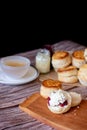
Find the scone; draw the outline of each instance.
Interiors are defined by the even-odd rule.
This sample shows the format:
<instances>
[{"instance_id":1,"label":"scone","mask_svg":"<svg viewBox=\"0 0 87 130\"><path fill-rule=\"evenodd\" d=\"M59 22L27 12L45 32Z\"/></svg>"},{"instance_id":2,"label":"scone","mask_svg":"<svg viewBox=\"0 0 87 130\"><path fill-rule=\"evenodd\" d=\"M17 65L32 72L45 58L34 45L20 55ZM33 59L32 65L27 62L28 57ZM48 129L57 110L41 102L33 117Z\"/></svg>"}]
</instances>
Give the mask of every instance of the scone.
<instances>
[{"instance_id":1,"label":"scone","mask_svg":"<svg viewBox=\"0 0 87 130\"><path fill-rule=\"evenodd\" d=\"M60 89L55 92L52 92L48 98L48 104L47 102L48 109L52 112L57 114L61 114L67 112L71 107L72 98L71 98L70 94L66 91Z\"/></svg>"},{"instance_id":2,"label":"scone","mask_svg":"<svg viewBox=\"0 0 87 130\"><path fill-rule=\"evenodd\" d=\"M80 66L86 63L84 55L84 50L77 50L73 52L72 55L72 65L78 67L76 68L80 68Z\"/></svg>"},{"instance_id":3,"label":"scone","mask_svg":"<svg viewBox=\"0 0 87 130\"><path fill-rule=\"evenodd\" d=\"M56 51L52 56L52 65L55 71L57 71L58 68L61 68L66 67L70 65L72 61L71 56L68 52L64 51Z\"/></svg>"},{"instance_id":4,"label":"scone","mask_svg":"<svg viewBox=\"0 0 87 130\"><path fill-rule=\"evenodd\" d=\"M87 86L87 64L82 65L79 69L78 74L79 83L80 82L83 86Z\"/></svg>"},{"instance_id":5,"label":"scone","mask_svg":"<svg viewBox=\"0 0 87 130\"><path fill-rule=\"evenodd\" d=\"M78 82L78 76L77 78L78 71L76 67L74 66L69 66L65 68L61 68L57 70L57 72L58 80L65 83L74 83Z\"/></svg>"},{"instance_id":6,"label":"scone","mask_svg":"<svg viewBox=\"0 0 87 130\"><path fill-rule=\"evenodd\" d=\"M76 92L69 92L69 94L70 94L72 98L71 107L73 107L77 106L81 103L82 99L82 98L81 94L80 94Z\"/></svg>"},{"instance_id":7,"label":"scone","mask_svg":"<svg viewBox=\"0 0 87 130\"><path fill-rule=\"evenodd\" d=\"M84 51L84 56L87 63L87 47Z\"/></svg>"},{"instance_id":8,"label":"scone","mask_svg":"<svg viewBox=\"0 0 87 130\"><path fill-rule=\"evenodd\" d=\"M62 85L60 81L51 79L47 79L47 80L42 81L40 89L40 95L44 98L48 98L48 97L52 91L58 90L58 89L62 88Z\"/></svg>"}]
</instances>

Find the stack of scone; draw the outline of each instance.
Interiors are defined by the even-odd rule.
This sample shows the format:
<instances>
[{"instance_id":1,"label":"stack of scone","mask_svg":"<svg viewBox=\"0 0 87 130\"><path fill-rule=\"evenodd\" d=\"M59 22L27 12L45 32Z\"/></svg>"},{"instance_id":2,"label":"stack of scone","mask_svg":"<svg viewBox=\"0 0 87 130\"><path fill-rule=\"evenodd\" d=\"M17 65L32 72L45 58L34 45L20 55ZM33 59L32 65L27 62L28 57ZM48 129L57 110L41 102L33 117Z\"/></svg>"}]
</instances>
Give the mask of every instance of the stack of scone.
<instances>
[{"instance_id":1,"label":"stack of scone","mask_svg":"<svg viewBox=\"0 0 87 130\"><path fill-rule=\"evenodd\" d=\"M74 53L70 53L66 51L56 51L52 56L52 65L55 71L57 72L58 80L65 83L75 83L79 81L81 81L79 82L83 85L85 83L82 83L83 79L83 78L87 79L87 76L86 75L82 77L80 73L79 75L80 71L83 69L80 70L81 66L85 64L86 64L87 60L87 48L83 50L76 50L72 52ZM78 72L79 70L79 73ZM80 77L82 78L79 78ZM86 86L86 83L85 84Z\"/></svg>"},{"instance_id":2,"label":"stack of scone","mask_svg":"<svg viewBox=\"0 0 87 130\"><path fill-rule=\"evenodd\" d=\"M65 68L59 68L57 71L58 80L62 82L69 83L74 83L78 82L78 77L77 76L78 72L76 67L74 66L69 66Z\"/></svg>"},{"instance_id":3,"label":"stack of scone","mask_svg":"<svg viewBox=\"0 0 87 130\"><path fill-rule=\"evenodd\" d=\"M63 51L56 51L52 56L52 65L55 71L57 71L59 68L63 68L69 66L71 64L72 60L70 55L69 52Z\"/></svg>"}]
</instances>

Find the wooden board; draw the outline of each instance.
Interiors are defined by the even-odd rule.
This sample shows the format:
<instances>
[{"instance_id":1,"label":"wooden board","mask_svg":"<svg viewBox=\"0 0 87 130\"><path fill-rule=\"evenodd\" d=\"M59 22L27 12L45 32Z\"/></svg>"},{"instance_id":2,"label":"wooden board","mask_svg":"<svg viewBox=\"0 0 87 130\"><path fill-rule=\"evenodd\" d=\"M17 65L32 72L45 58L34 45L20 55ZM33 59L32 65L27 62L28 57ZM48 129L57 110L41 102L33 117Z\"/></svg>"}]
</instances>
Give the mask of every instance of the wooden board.
<instances>
[{"instance_id":1,"label":"wooden board","mask_svg":"<svg viewBox=\"0 0 87 130\"><path fill-rule=\"evenodd\" d=\"M87 130L87 100L83 100L79 106L80 107L76 107L69 109L71 110L64 114L56 114L52 113L49 109L48 111L47 104L47 100L41 97L39 93L36 93L32 95L28 98L22 103L19 106L20 109L27 113L31 116L48 125L53 127L54 128L61 130Z\"/></svg>"},{"instance_id":2,"label":"wooden board","mask_svg":"<svg viewBox=\"0 0 87 130\"><path fill-rule=\"evenodd\" d=\"M41 82L46 79L52 79L57 80L58 78L57 77L57 73L53 70L52 69L49 73L45 74L40 74L39 79L40 83ZM76 87L86 87L84 86L78 81L77 83L71 83L73 84L67 83L62 83L62 86L64 90L66 90Z\"/></svg>"}]
</instances>

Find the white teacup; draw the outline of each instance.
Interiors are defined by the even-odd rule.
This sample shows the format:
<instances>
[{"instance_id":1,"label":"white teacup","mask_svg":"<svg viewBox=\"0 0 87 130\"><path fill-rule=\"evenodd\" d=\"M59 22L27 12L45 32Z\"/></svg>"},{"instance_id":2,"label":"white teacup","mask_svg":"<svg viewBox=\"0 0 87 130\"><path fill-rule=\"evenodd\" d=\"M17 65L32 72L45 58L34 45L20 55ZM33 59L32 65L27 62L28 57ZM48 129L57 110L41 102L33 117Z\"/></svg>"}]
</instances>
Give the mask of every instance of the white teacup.
<instances>
[{"instance_id":1,"label":"white teacup","mask_svg":"<svg viewBox=\"0 0 87 130\"><path fill-rule=\"evenodd\" d=\"M8 78L17 79L21 78L26 75L26 74L29 70L30 64L30 62L31 64L30 59L27 58L22 56L9 56L1 58L1 63L0 61L1 65L1 68L3 72Z\"/></svg>"}]
</instances>

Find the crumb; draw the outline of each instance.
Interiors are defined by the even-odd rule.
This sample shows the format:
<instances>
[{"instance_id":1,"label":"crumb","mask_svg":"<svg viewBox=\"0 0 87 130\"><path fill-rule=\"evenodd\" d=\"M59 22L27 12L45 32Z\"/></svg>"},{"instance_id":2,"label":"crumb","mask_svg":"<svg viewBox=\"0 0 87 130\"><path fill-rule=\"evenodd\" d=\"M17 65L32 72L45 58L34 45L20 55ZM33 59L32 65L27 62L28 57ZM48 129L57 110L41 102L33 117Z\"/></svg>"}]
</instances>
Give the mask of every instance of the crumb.
<instances>
[{"instance_id":1,"label":"crumb","mask_svg":"<svg viewBox=\"0 0 87 130\"><path fill-rule=\"evenodd\" d=\"M76 116L76 113L74 113L74 116Z\"/></svg>"},{"instance_id":2,"label":"crumb","mask_svg":"<svg viewBox=\"0 0 87 130\"><path fill-rule=\"evenodd\" d=\"M84 99L87 100L87 97Z\"/></svg>"},{"instance_id":3,"label":"crumb","mask_svg":"<svg viewBox=\"0 0 87 130\"><path fill-rule=\"evenodd\" d=\"M76 112L76 109L73 111Z\"/></svg>"},{"instance_id":4,"label":"crumb","mask_svg":"<svg viewBox=\"0 0 87 130\"><path fill-rule=\"evenodd\" d=\"M76 107L79 108L79 106Z\"/></svg>"}]
</instances>

